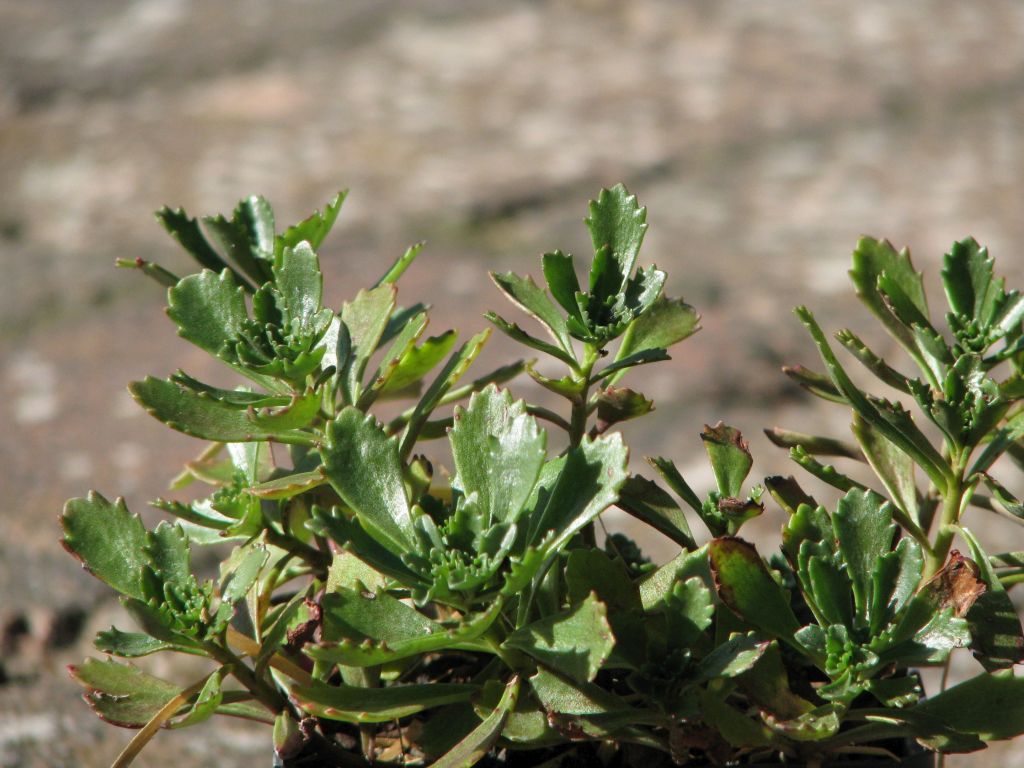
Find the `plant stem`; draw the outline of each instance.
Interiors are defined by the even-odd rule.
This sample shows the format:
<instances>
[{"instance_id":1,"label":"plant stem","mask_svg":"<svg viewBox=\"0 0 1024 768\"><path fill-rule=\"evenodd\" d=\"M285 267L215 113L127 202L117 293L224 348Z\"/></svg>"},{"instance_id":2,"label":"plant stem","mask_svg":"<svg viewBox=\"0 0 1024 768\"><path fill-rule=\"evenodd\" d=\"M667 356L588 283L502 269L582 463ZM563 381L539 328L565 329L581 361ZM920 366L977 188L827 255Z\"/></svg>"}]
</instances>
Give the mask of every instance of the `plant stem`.
<instances>
[{"instance_id":1,"label":"plant stem","mask_svg":"<svg viewBox=\"0 0 1024 768\"><path fill-rule=\"evenodd\" d=\"M587 343L584 347L584 358L578 373L574 378L577 388L576 394L572 399L572 407L569 436L571 447L576 447L581 443L586 432L586 426L589 413L588 395L593 368L600 356L598 348L594 344Z\"/></svg>"},{"instance_id":2,"label":"plant stem","mask_svg":"<svg viewBox=\"0 0 1024 768\"><path fill-rule=\"evenodd\" d=\"M317 572L326 572L331 562L330 557L325 553L298 540L291 536L279 532L270 525L266 525L265 529L268 542L286 551L305 562Z\"/></svg>"},{"instance_id":3,"label":"plant stem","mask_svg":"<svg viewBox=\"0 0 1024 768\"><path fill-rule=\"evenodd\" d=\"M964 480L965 468L969 452L959 448L951 451L950 460L950 475L943 497L939 524L934 543L927 555L922 579L926 580L935 574L944 564L948 556L955 533L954 526L958 523L965 499L972 489Z\"/></svg>"},{"instance_id":4,"label":"plant stem","mask_svg":"<svg viewBox=\"0 0 1024 768\"><path fill-rule=\"evenodd\" d=\"M287 701L285 697L259 677L234 653L226 645L221 645L215 642L211 642L204 644L206 649L212 657L224 665L231 667L231 674L260 702L276 715L287 707Z\"/></svg>"}]
</instances>

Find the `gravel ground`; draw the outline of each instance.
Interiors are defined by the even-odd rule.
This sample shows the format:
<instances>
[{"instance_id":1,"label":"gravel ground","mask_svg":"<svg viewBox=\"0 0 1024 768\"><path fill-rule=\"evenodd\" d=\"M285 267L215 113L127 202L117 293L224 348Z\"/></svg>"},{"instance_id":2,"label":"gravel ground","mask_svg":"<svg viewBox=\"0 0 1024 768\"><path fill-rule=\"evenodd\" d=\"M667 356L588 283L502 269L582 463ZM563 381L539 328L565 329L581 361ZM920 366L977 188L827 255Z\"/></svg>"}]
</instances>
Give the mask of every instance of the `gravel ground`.
<instances>
[{"instance_id":1,"label":"gravel ground","mask_svg":"<svg viewBox=\"0 0 1024 768\"><path fill-rule=\"evenodd\" d=\"M777 423L806 430L842 432L845 414L807 404L777 371L781 362L815 362L789 308L807 302L833 328L848 324L881 341L847 289L845 271L858 234L879 234L911 247L934 292L942 252L968 233L990 246L1011 284L1024 285L1024 261L1012 246L1024 238L1024 5L1012 2L726 2L396 2L305 0L280 5L254 0L0 0L0 478L7 500L0 550L0 655L0 766L106 766L129 735L94 721L62 669L88 652L91 633L117 619L118 607L59 550L56 517L65 498L95 488L141 511L197 446L140 414L123 390L126 381L179 367L210 374L202 355L175 339L154 286L111 267L115 257L155 257L172 267L184 263L150 217L165 202L200 213L229 210L238 198L259 191L277 202L280 220L299 218L343 186L354 190L323 255L330 300L337 305L412 241L428 239L427 251L402 284L403 296L434 302L434 327L481 328L481 313L501 301L485 277L489 268L539 272L538 253L554 247L585 252L585 202L601 186L624 180L651 210L645 257L668 269L670 288L702 311L704 330L643 380L663 416L626 430L638 454L673 455L698 485L708 482L697 435L702 423L725 419L750 435L761 474L786 470L783 456L760 437L760 428ZM231 724L160 736L141 765L267 765L265 733ZM947 766L1024 765L1024 744L1004 744L981 756L950 759ZM990 540L1021 534L992 524L984 529ZM773 514L757 530L769 538L781 520ZM492 356L509 355L509 346L496 341Z\"/></svg>"}]
</instances>

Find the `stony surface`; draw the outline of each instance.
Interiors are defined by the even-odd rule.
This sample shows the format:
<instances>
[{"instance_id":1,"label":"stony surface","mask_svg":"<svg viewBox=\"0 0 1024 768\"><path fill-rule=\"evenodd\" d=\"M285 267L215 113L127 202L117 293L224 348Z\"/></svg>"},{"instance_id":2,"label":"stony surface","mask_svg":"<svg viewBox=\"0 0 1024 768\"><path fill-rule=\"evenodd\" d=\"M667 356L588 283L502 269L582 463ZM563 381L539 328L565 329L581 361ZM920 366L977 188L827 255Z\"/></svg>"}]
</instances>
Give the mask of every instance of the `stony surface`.
<instances>
[{"instance_id":1,"label":"stony surface","mask_svg":"<svg viewBox=\"0 0 1024 768\"><path fill-rule=\"evenodd\" d=\"M848 254L859 233L879 233L911 248L932 279L947 244L969 233L990 245L1012 282L1024 283L1024 265L1013 246L1024 241L1024 6L1011 2L731 2L436 2L185 0L0 0L0 437L5 534L0 540L0 617L7 684L0 686L0 766L106 765L128 735L92 721L61 669L87 652L89 634L115 614L116 605L58 549L56 516L64 499L94 487L141 510L196 447L140 414L124 392L125 381L178 367L209 374L201 355L178 341L160 312L158 290L135 275L111 271L114 257L141 255L183 264L150 216L164 202L202 213L229 209L238 198L258 190L277 202L282 220L301 216L343 184L354 191L323 257L336 304L409 243L426 237L429 249L403 286L404 295L435 303L434 327L482 327L481 313L499 300L484 276L487 269L537 270L536 254L553 246L584 252L584 204L600 185L624 180L652 210L646 257L669 269L671 291L684 294L703 314L704 330L643 382L665 417L629 431L639 453L670 454L706 483L696 434L703 422L724 418L751 434L762 473L784 469L781 455L758 437L762 425L844 429L842 413L799 414L802 401L778 373L779 363L815 360L788 309L798 301L826 311L829 327L850 323L877 339L844 288ZM249 765L267 760L259 733L203 727L190 737L161 736L145 765ZM1024 760L1021 748L1009 744L982 757L949 759L948 766L1008 765Z\"/></svg>"}]
</instances>

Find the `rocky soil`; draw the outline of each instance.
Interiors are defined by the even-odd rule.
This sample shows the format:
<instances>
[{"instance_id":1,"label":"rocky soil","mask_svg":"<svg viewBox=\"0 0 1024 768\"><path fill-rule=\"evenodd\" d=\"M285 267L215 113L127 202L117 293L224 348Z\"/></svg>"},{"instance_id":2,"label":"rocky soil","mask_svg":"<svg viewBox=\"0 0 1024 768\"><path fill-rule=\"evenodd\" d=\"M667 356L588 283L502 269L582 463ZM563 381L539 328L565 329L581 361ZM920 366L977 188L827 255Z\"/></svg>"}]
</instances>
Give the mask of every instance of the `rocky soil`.
<instances>
[{"instance_id":1,"label":"rocky soil","mask_svg":"<svg viewBox=\"0 0 1024 768\"><path fill-rule=\"evenodd\" d=\"M645 257L668 269L671 293L682 294L703 313L704 330L642 381L662 415L642 429L627 427L637 452L672 455L698 484L708 482L697 434L702 423L724 418L751 436L760 473L786 471L784 456L759 435L773 423L814 431L844 430L845 414L824 408L801 412L807 403L777 371L781 362L816 362L789 308L807 302L833 328L848 324L881 341L847 289L845 270L858 234L879 234L911 247L935 290L941 254L953 240L971 234L990 246L1012 285L1024 284L1024 145L1024 5L1012 2L727 2L409 2L305 0L275 4L253 0L0 0L0 483L5 499L0 547L0 766L107 766L129 735L94 721L62 669L88 652L90 634L118 619L117 604L60 551L56 518L64 499L93 487L142 511L196 446L141 414L123 389L128 380L181 367L208 374L202 355L174 337L155 285L111 267L116 257L154 257L173 268L184 263L150 215L165 202L198 213L228 211L241 196L260 191L276 202L282 221L302 216L344 186L354 190L323 256L331 301L339 303L411 242L428 239L427 251L402 285L403 295L435 304L434 327L482 328L481 312L501 301L485 276L488 269L539 271L538 254L554 247L585 252L585 202L601 186L624 180L651 210ZM266 733L230 723L159 737L141 765L269 765ZM947 766L1002 766L1024 762L1024 745L1008 744L980 756L949 759ZM781 521L773 514L759 529L768 536ZM992 525L987 537L1021 536ZM496 339L492 356L509 354L510 346Z\"/></svg>"}]
</instances>

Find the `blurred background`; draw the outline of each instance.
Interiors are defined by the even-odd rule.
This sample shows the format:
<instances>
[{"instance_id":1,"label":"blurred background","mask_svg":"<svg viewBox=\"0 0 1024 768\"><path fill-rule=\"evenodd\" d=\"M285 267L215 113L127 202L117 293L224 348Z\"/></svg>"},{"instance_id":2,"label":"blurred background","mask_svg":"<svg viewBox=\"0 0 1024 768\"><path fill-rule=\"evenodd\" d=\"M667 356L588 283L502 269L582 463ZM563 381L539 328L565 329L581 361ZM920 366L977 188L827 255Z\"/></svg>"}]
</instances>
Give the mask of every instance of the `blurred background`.
<instances>
[{"instance_id":1,"label":"blurred background","mask_svg":"<svg viewBox=\"0 0 1024 768\"><path fill-rule=\"evenodd\" d=\"M644 369L632 380L657 402L659 415L625 428L636 455L671 455L697 487L710 483L698 434L703 423L724 419L750 436L759 475L792 471L760 429L774 425L843 435L848 417L841 408L812 403L778 372L783 362L819 366L790 308L806 302L830 330L850 324L881 350L892 351L851 294L845 272L858 234L874 234L911 247L938 307L938 268L949 243L970 234L989 246L1012 286L1024 279L1024 50L1024 3L923 0L838 2L600 2L309 0L0 0L0 485L4 496L0 554L0 766L106 766L131 734L99 723L81 702L63 667L89 653L91 634L121 618L115 601L59 549L57 516L65 499L94 488L142 513L199 445L158 425L130 401L125 383L182 366L197 376L214 370L201 353L175 337L156 284L112 266L117 257L156 259L176 272L187 264L151 216L160 205L184 206L194 215L229 211L240 197L262 192L276 205L279 224L297 221L345 186L353 191L322 253L329 303L338 306L415 240L428 240L425 253L402 281L402 298L433 302L432 331L483 328L482 311L503 305L485 272L497 269L539 273L539 253L557 247L590 257L582 216L597 189L623 180L648 208L651 227L641 259L667 268L669 293L683 296L702 313L704 330L676 349L674 361ZM181 735L160 734L139 765L269 765L268 733L225 720ZM948 766L1024 765L1023 745L1003 744L980 756L951 758ZM782 517L771 508L755 530L766 551ZM989 540L1020 542L1020 531L974 520ZM506 339L493 339L491 360L519 354ZM656 560L671 550L640 532ZM532 398L536 389L521 381L513 389Z\"/></svg>"}]
</instances>

